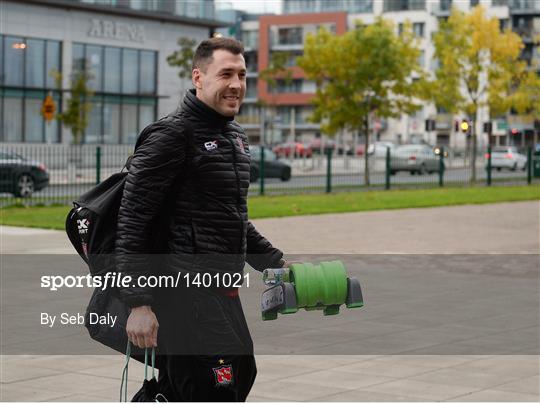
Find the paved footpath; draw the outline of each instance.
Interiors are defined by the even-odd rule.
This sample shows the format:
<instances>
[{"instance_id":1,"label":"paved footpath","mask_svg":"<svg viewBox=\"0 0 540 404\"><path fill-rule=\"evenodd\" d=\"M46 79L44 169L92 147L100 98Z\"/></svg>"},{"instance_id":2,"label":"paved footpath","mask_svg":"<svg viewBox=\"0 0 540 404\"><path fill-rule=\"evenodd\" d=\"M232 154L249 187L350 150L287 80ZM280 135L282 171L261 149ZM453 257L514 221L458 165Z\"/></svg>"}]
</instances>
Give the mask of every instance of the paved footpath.
<instances>
[{"instance_id":1,"label":"paved footpath","mask_svg":"<svg viewBox=\"0 0 540 404\"><path fill-rule=\"evenodd\" d=\"M538 264L531 269L503 265L503 261L514 262L540 251L540 202L517 202L499 204L339 214L258 220L254 222L260 231L288 254L297 254L306 257L316 254L354 261L358 254L364 254L361 262L390 262L396 267L408 265L407 254L447 254L449 260L464 256L473 258L485 253L501 262L500 266L475 266L474 273L465 265L433 270L421 268L361 270L354 273L368 283L367 293L377 291L353 317L347 312L335 317L339 326L329 327L330 320L319 320L318 313L301 312L271 324L278 337L269 337L259 333L258 325L252 326L256 349L264 353L277 352L257 356L259 374L249 400L258 401L540 401L540 358L538 354L538 306L534 304L539 288ZM1 359L0 401L117 401L123 358L119 355L84 356L60 355L3 355ZM0 251L5 254L73 253L63 232L0 227ZM470 286L480 298L466 314L445 312L443 304L453 304L441 291L446 286L467 293ZM486 319L477 317L483 311L490 314L504 330L491 338L475 339L475 334L495 326ZM132 395L141 385L142 366L133 362L130 372L129 390ZM285 354L282 346L300 340L306 346L302 354ZM491 300L498 296L482 295L485 285L508 297L506 301L494 306ZM403 306L426 309L422 314L396 309L395 297L403 300ZM409 296L432 289L432 308L417 296ZM443 315L455 320L442 328L434 323ZM466 343L459 345L451 337L457 333L468 337ZM324 333L319 336L309 321L315 317ZM342 340L341 347L325 344L318 339ZM525 294L534 298L529 317L522 313L530 302ZM411 289L424 282L428 289ZM518 296L504 294L507 290L520 292ZM248 322L254 311L246 307ZM279 329L292 329L279 335Z\"/></svg>"}]
</instances>

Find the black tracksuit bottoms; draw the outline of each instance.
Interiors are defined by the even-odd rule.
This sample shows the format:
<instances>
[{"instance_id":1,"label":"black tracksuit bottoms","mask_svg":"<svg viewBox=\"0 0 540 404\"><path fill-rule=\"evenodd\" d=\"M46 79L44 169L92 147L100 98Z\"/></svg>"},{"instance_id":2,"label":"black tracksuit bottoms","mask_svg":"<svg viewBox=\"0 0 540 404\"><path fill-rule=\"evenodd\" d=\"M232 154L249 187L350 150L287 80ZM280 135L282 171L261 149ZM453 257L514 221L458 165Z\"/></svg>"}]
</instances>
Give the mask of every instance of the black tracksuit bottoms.
<instances>
[{"instance_id":1,"label":"black tracksuit bottoms","mask_svg":"<svg viewBox=\"0 0 540 404\"><path fill-rule=\"evenodd\" d=\"M159 355L159 384L167 387L168 401L245 401L254 383L257 371L253 354L253 345L238 294L237 289L219 290L200 288L184 288L173 294L169 289L159 300L163 303L157 311L160 327L158 333L158 352L163 353Z\"/></svg>"}]
</instances>

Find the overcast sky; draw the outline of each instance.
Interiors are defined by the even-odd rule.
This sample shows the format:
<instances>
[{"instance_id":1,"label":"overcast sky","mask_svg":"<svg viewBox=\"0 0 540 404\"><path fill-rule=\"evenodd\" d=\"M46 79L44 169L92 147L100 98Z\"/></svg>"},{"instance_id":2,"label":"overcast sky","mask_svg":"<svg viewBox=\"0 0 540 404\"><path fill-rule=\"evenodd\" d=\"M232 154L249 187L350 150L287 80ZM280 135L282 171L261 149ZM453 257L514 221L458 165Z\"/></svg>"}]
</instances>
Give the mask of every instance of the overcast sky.
<instances>
[{"instance_id":1,"label":"overcast sky","mask_svg":"<svg viewBox=\"0 0 540 404\"><path fill-rule=\"evenodd\" d=\"M246 11L252 13L279 13L281 10L281 0L219 0L215 0L216 4L225 7L228 5L232 5L233 10L234 9Z\"/></svg>"}]
</instances>

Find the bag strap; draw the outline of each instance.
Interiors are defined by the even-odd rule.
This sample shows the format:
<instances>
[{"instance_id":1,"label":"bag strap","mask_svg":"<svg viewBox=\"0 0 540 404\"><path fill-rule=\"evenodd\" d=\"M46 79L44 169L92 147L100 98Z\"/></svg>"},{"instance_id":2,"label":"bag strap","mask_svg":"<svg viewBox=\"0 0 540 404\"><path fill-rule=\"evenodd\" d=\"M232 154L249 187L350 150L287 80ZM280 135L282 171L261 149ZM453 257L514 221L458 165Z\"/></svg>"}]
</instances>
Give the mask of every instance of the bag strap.
<instances>
[{"instance_id":1,"label":"bag strap","mask_svg":"<svg viewBox=\"0 0 540 404\"><path fill-rule=\"evenodd\" d=\"M131 354L131 344L128 339L126 350L126 360L122 375L120 390L120 397L119 402L128 402L127 398L128 390L127 392L128 382L128 366ZM151 354L151 361L152 371L151 375L153 380L155 377L155 347L152 347ZM147 374L148 364L148 348L145 348L145 361L144 376L144 380L148 380Z\"/></svg>"},{"instance_id":2,"label":"bag strap","mask_svg":"<svg viewBox=\"0 0 540 404\"><path fill-rule=\"evenodd\" d=\"M156 349L152 348L151 357L152 375L151 379L155 378L155 350ZM146 380L148 380L147 372L148 364L148 359L147 348L145 348L145 359L144 378Z\"/></svg>"},{"instance_id":3,"label":"bag strap","mask_svg":"<svg viewBox=\"0 0 540 404\"><path fill-rule=\"evenodd\" d=\"M119 402L127 402L127 396L128 374L128 367L129 361L131 354L131 347L130 342L128 339L126 350L126 360L124 368L122 374L122 376L120 388L120 397ZM124 389L124 400L122 400L122 393Z\"/></svg>"}]
</instances>

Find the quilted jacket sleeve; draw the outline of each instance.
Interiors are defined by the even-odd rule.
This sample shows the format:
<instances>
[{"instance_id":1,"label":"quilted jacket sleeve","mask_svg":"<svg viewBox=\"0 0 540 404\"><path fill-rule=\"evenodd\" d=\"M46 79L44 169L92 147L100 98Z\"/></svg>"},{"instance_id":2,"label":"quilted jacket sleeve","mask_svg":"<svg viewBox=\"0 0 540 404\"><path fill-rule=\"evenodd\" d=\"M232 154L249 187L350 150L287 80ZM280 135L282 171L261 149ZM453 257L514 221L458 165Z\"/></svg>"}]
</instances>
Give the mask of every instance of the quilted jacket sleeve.
<instances>
[{"instance_id":1,"label":"quilted jacket sleeve","mask_svg":"<svg viewBox=\"0 0 540 404\"><path fill-rule=\"evenodd\" d=\"M136 150L133 156L127 177L118 216L115 256L118 271L132 277L132 285L136 284L139 277L148 275L152 273L148 255L151 251L150 246L152 227L156 222L166 198L173 191L172 185L181 173L182 167L185 157L186 133L181 127L174 131L168 128L156 127ZM153 301L151 288L139 287L118 288L120 297L129 307L135 307L143 305L151 305Z\"/></svg>"},{"instance_id":2,"label":"quilted jacket sleeve","mask_svg":"<svg viewBox=\"0 0 540 404\"><path fill-rule=\"evenodd\" d=\"M249 221L247 229L247 261L255 270L262 271L267 268L273 268L282 267L285 261L282 259L283 255L283 252L272 246L272 244L256 230L255 226Z\"/></svg>"}]
</instances>

